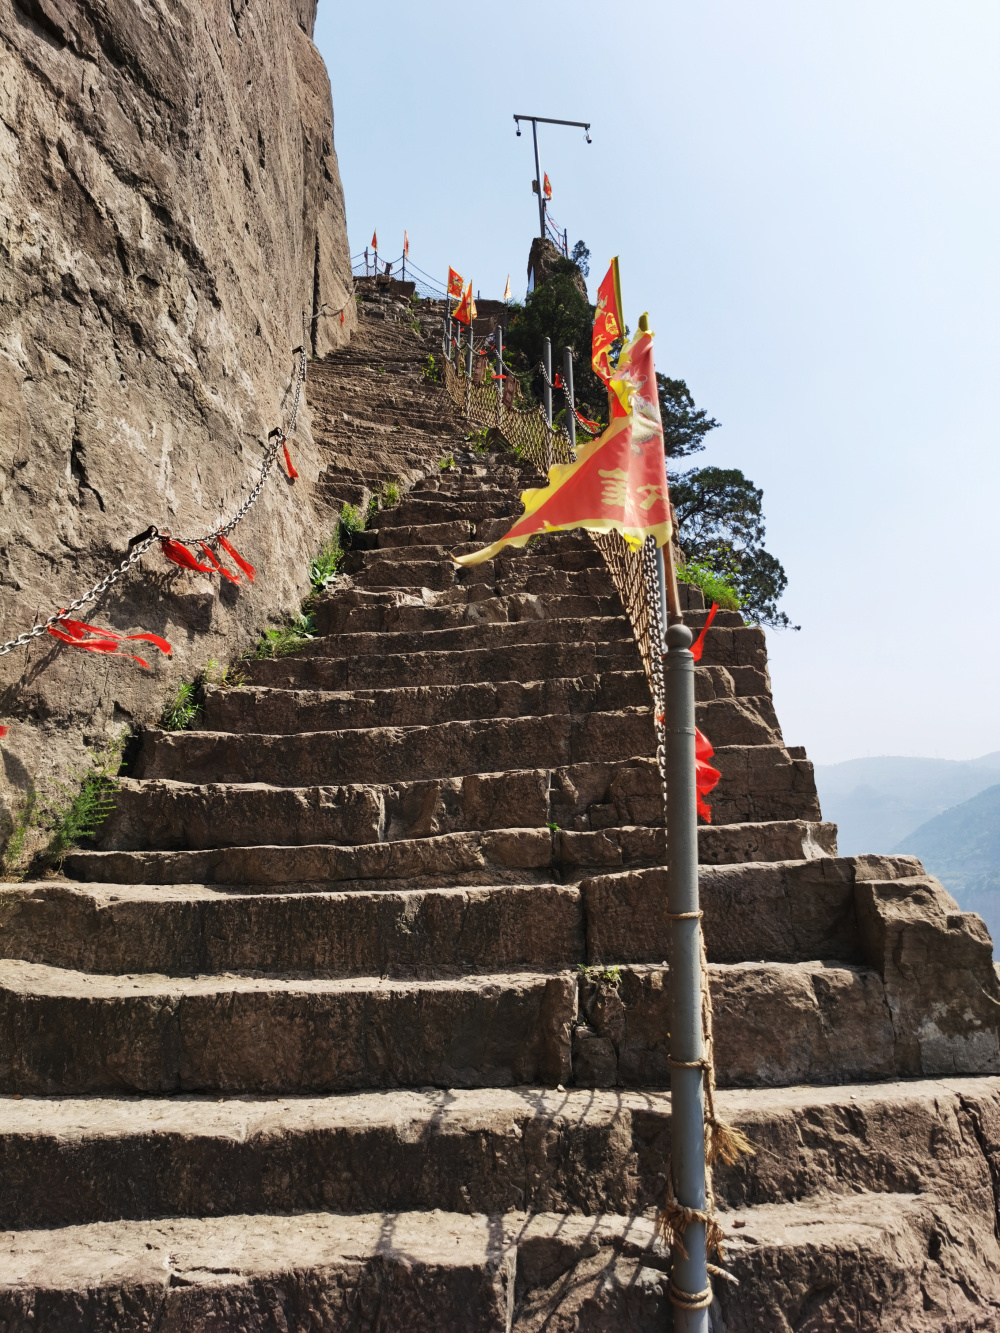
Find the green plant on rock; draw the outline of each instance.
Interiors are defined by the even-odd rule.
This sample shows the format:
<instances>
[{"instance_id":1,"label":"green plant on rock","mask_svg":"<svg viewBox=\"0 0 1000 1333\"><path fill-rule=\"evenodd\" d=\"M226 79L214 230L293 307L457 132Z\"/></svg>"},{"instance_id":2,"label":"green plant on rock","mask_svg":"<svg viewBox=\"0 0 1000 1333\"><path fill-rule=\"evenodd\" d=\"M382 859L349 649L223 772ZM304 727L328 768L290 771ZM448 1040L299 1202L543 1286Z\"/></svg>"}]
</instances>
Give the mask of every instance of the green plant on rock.
<instances>
[{"instance_id":1,"label":"green plant on rock","mask_svg":"<svg viewBox=\"0 0 1000 1333\"><path fill-rule=\"evenodd\" d=\"M340 516L340 526L349 536L363 530L365 526L365 518L360 509L349 503L344 503Z\"/></svg>"},{"instance_id":2,"label":"green plant on rock","mask_svg":"<svg viewBox=\"0 0 1000 1333\"><path fill-rule=\"evenodd\" d=\"M419 319L414 318L408 322L412 332L418 336L421 334L421 325Z\"/></svg>"},{"instance_id":3,"label":"green plant on rock","mask_svg":"<svg viewBox=\"0 0 1000 1333\"><path fill-rule=\"evenodd\" d=\"M364 522L364 527L370 527L374 522L377 516L380 505L380 497L379 493L375 492L370 495L365 511Z\"/></svg>"},{"instance_id":4,"label":"green plant on rock","mask_svg":"<svg viewBox=\"0 0 1000 1333\"><path fill-rule=\"evenodd\" d=\"M217 663L210 658L199 678L199 684L215 686L221 688L237 687L243 685L247 679L245 673L238 665L230 664L224 665Z\"/></svg>"},{"instance_id":5,"label":"green plant on rock","mask_svg":"<svg viewBox=\"0 0 1000 1333\"><path fill-rule=\"evenodd\" d=\"M440 382L441 378L441 371L433 354L428 353L424 360L422 368L422 374L427 381L434 383Z\"/></svg>"},{"instance_id":6,"label":"green plant on rock","mask_svg":"<svg viewBox=\"0 0 1000 1333\"><path fill-rule=\"evenodd\" d=\"M488 451L488 443L490 431L488 427L481 428L481 430L468 432L466 438L475 453L484 454Z\"/></svg>"},{"instance_id":7,"label":"green plant on rock","mask_svg":"<svg viewBox=\"0 0 1000 1333\"><path fill-rule=\"evenodd\" d=\"M588 965L580 963L577 971L585 978L617 988L622 980L622 973L620 965L616 965L609 967L603 967L599 965Z\"/></svg>"},{"instance_id":8,"label":"green plant on rock","mask_svg":"<svg viewBox=\"0 0 1000 1333\"><path fill-rule=\"evenodd\" d=\"M328 590L338 577L344 556L337 533L324 544L320 552L311 560L309 572L311 585L315 594Z\"/></svg>"},{"instance_id":9,"label":"green plant on rock","mask_svg":"<svg viewBox=\"0 0 1000 1333\"><path fill-rule=\"evenodd\" d=\"M173 700L167 703L160 716L160 726L169 731L179 731L187 729L191 726L201 711L201 706L196 697L196 684L191 682L182 682Z\"/></svg>"},{"instance_id":10,"label":"green plant on rock","mask_svg":"<svg viewBox=\"0 0 1000 1333\"><path fill-rule=\"evenodd\" d=\"M400 487L397 480L391 480L383 483L381 494L381 507L386 508L394 506L400 500Z\"/></svg>"},{"instance_id":11,"label":"green plant on rock","mask_svg":"<svg viewBox=\"0 0 1000 1333\"><path fill-rule=\"evenodd\" d=\"M315 623L311 614L299 614L290 624L265 630L250 656L257 661L284 657L298 651L315 637Z\"/></svg>"},{"instance_id":12,"label":"green plant on rock","mask_svg":"<svg viewBox=\"0 0 1000 1333\"><path fill-rule=\"evenodd\" d=\"M13 826L0 859L4 879L18 879L23 877L23 870L21 864L27 838L32 829L38 827L38 793L32 784L13 813Z\"/></svg>"},{"instance_id":13,"label":"green plant on rock","mask_svg":"<svg viewBox=\"0 0 1000 1333\"><path fill-rule=\"evenodd\" d=\"M80 785L76 791L66 784L52 783L61 796L46 803L40 821L51 833L51 837L40 858L45 865L58 868L70 849L86 838L92 837L100 825L114 809L115 795L118 789L117 774L122 764L122 754L128 733L124 731L101 753L90 752L91 768L84 770L71 770L71 775Z\"/></svg>"},{"instance_id":14,"label":"green plant on rock","mask_svg":"<svg viewBox=\"0 0 1000 1333\"><path fill-rule=\"evenodd\" d=\"M742 604L742 598L731 581L733 573L726 558L729 553L721 549L717 556L718 567L692 560L680 562L677 567L677 576L679 581L699 588L703 593L707 604L717 603L722 610L739 611Z\"/></svg>"},{"instance_id":15,"label":"green plant on rock","mask_svg":"<svg viewBox=\"0 0 1000 1333\"><path fill-rule=\"evenodd\" d=\"M453 455L449 455L443 456L439 461L439 468L442 472L445 471L454 469L456 465Z\"/></svg>"}]
</instances>

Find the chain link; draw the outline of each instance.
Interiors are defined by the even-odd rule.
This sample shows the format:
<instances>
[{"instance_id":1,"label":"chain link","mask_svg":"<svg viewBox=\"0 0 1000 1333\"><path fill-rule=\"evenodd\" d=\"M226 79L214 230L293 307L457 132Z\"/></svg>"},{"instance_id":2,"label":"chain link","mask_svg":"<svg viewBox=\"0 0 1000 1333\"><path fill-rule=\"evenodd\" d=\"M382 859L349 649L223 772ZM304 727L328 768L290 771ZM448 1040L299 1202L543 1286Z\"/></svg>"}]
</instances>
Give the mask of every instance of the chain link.
<instances>
[{"instance_id":1,"label":"chain link","mask_svg":"<svg viewBox=\"0 0 1000 1333\"><path fill-rule=\"evenodd\" d=\"M294 433L306 374L307 351L304 343L299 349L299 362L287 430L276 430L269 439L258 479L250 493L229 521L217 527L203 537L195 538L173 538L185 545L195 545L228 535L243 519L259 497L273 465L279 449L286 443L288 436ZM120 577L134 566L158 540L168 535L153 527L130 547L129 554L93 588L45 621L35 625L31 629L0 645L0 656L7 655L16 648L28 645L32 640L41 636L60 621L70 618L74 612L99 599Z\"/></svg>"},{"instance_id":2,"label":"chain link","mask_svg":"<svg viewBox=\"0 0 1000 1333\"><path fill-rule=\"evenodd\" d=\"M657 764L661 782L664 813L664 856L666 864L669 850L667 842L667 813L668 791L666 764L665 687L663 655L666 628L663 624L659 585L656 539L650 534L644 540L641 553L642 569L651 631L649 649L649 676L653 699L654 724L657 743Z\"/></svg>"}]
</instances>

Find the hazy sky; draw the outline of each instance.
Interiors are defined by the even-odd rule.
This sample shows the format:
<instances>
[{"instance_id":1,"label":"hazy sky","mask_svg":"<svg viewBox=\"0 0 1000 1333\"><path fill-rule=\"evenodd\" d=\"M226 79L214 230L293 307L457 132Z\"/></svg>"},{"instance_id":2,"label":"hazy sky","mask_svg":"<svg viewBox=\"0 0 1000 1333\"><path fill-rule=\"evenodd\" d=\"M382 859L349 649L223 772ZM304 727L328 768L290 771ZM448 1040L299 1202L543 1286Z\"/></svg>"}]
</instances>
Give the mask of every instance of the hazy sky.
<instances>
[{"instance_id":1,"label":"hazy sky","mask_svg":"<svg viewBox=\"0 0 1000 1333\"><path fill-rule=\"evenodd\" d=\"M1000 5L986 0L785 0L632 3L378 4L351 9L320 0L316 39L330 70L352 253L363 249L377 225L382 251L397 256L407 227L414 261L434 275L453 263L486 296L500 296L509 270L515 293L523 294L527 253L537 222L530 133L515 138L513 112L593 121L591 146L580 131L540 127L542 166L553 182L552 215L592 249L591 288L618 252L627 318L650 311L659 370L687 380L697 402L723 423L696 462L740 467L764 490L769 548L783 561L790 581L783 606L802 631L768 635L776 703L786 737L820 763L879 753L965 758L999 749L997 562L1000 175Z\"/></svg>"}]
</instances>

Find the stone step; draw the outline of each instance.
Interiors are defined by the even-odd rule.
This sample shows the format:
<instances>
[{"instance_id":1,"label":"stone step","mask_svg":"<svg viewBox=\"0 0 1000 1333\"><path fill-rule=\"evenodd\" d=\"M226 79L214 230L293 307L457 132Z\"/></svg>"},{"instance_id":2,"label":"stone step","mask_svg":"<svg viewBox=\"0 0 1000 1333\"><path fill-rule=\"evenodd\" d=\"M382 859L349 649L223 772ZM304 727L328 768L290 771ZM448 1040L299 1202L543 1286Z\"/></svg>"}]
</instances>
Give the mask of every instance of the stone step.
<instances>
[{"instance_id":1,"label":"stone step","mask_svg":"<svg viewBox=\"0 0 1000 1333\"><path fill-rule=\"evenodd\" d=\"M335 1091L394 1086L507 1086L524 1083L565 1084L570 1079L570 1034L575 1015L576 977L571 971L526 971L399 980L379 977L282 979L232 976L177 978L146 973L109 977L6 959L0 962L0 1092L45 1095L123 1093Z\"/></svg>"},{"instance_id":2,"label":"stone step","mask_svg":"<svg viewBox=\"0 0 1000 1333\"><path fill-rule=\"evenodd\" d=\"M165 778L201 784L215 782L265 782L280 786L307 786L326 783L380 783L494 772L520 767L526 755L538 766L553 767L582 762L616 761L656 750L651 711L644 708L611 712L475 720L409 728L375 728L280 735L197 731L185 732L147 731L133 770L137 778ZM779 747L761 747L771 753L771 762L742 760L740 772L767 773L774 791L784 790L780 778L770 774L781 753ZM741 764L729 750L731 769ZM792 800L792 783L785 799Z\"/></svg>"},{"instance_id":3,"label":"stone step","mask_svg":"<svg viewBox=\"0 0 1000 1333\"><path fill-rule=\"evenodd\" d=\"M567 1215L610 1213L634 1216L662 1201L670 1150L669 1092L527 1087L507 1089L406 1090L217 1100L195 1095L166 1098L3 1098L0 1122L0 1229L18 1231L130 1220L248 1214L403 1212L436 1208L455 1213L558 1212ZM757 1153L733 1166L717 1163L713 1175L718 1207L728 1211L798 1199L830 1198L870 1190L932 1193L970 1201L988 1228L992 1205L989 1164L978 1138L1000 1148L1000 1078L970 1077L810 1088L720 1090L718 1115L747 1134ZM836 1161L831 1161L825 1144L838 1143Z\"/></svg>"},{"instance_id":4,"label":"stone step","mask_svg":"<svg viewBox=\"0 0 1000 1333\"><path fill-rule=\"evenodd\" d=\"M470 542L475 525L468 519L453 519L444 521L414 526L386 524L377 527L379 548L399 548L419 544L449 548L455 545ZM383 517L387 516L383 510Z\"/></svg>"},{"instance_id":5,"label":"stone step","mask_svg":"<svg viewBox=\"0 0 1000 1333\"><path fill-rule=\"evenodd\" d=\"M98 883L90 887L45 881L0 887L4 929L0 939L0 956L97 973L153 972L174 975L230 972L281 975L397 974L402 970L435 966L498 971L517 965L602 965L661 961L669 952L665 872L654 869L588 877L575 886L546 882L434 888L413 881L407 889L272 894L194 884L169 886ZM841 962L883 964L880 954L868 955L875 933L859 923L856 882L867 884L873 872L869 859L825 858L819 860L704 868L700 879L708 960L737 963L748 957L785 963L832 957ZM903 878L910 897L927 881L911 858L877 858L877 872ZM962 931L958 917L942 931Z\"/></svg>"},{"instance_id":6,"label":"stone step","mask_svg":"<svg viewBox=\"0 0 1000 1333\"><path fill-rule=\"evenodd\" d=\"M340 658L374 654L405 655L444 651L488 650L494 648L513 648L528 644L573 644L589 640L603 643L632 638L631 625L624 615L597 618L563 619L550 618L468 624L448 628L401 631L382 631L355 633L333 633L317 638L302 651L301 656Z\"/></svg>"},{"instance_id":7,"label":"stone step","mask_svg":"<svg viewBox=\"0 0 1000 1333\"><path fill-rule=\"evenodd\" d=\"M663 965L622 965L614 970L526 970L422 977L281 978L233 975L178 977L141 973L109 976L8 959L0 961L0 1092L45 1095L196 1092L241 1093L328 1092L405 1086L478 1087L522 1084L663 1087L669 1084L668 969ZM715 1066L719 1086L773 1086L887 1079L912 1070L896 1070L895 1045L912 1037L904 1023L894 1029L882 979L871 967L815 962L709 965L715 1015Z\"/></svg>"},{"instance_id":8,"label":"stone step","mask_svg":"<svg viewBox=\"0 0 1000 1333\"><path fill-rule=\"evenodd\" d=\"M446 629L466 625L536 619L586 619L621 616L622 610L619 598L566 595L532 596L523 593L486 597L477 602L433 604L411 595L370 592L360 589L345 589L335 594L327 594L316 598L311 605L317 633L323 635L336 632L391 632Z\"/></svg>"},{"instance_id":9,"label":"stone step","mask_svg":"<svg viewBox=\"0 0 1000 1333\"><path fill-rule=\"evenodd\" d=\"M110 1222L50 1231L19 1232L0 1253L0 1328L51 1333L145 1333L149 1331L337 1329L376 1327L368 1318L375 1311L379 1330L452 1330L464 1333L505 1333L511 1326L516 1258L514 1242L486 1218L435 1211L388 1218L383 1215L336 1215L323 1211L289 1216L256 1215L146 1222Z\"/></svg>"},{"instance_id":10,"label":"stone step","mask_svg":"<svg viewBox=\"0 0 1000 1333\"><path fill-rule=\"evenodd\" d=\"M356 660L294 656L246 663L245 670L251 683L281 688L358 689L380 689L419 685L462 685L472 681L537 681L552 677L573 677L616 670L638 670L641 663L636 646L625 638L606 643L552 644L522 645L515 654L505 649L467 649L463 651L385 655L368 655Z\"/></svg>"},{"instance_id":11,"label":"stone step","mask_svg":"<svg viewBox=\"0 0 1000 1333\"><path fill-rule=\"evenodd\" d=\"M379 727L432 726L455 721L551 715L650 707L650 695L644 672L633 671L529 682L478 682L461 685L401 686L393 689L356 691L282 690L259 687L224 688L206 686L201 724L210 732L277 734ZM735 718L740 709L766 710L769 720L774 708L767 697L740 706L735 699L719 700ZM712 711L704 704L706 719Z\"/></svg>"}]
</instances>

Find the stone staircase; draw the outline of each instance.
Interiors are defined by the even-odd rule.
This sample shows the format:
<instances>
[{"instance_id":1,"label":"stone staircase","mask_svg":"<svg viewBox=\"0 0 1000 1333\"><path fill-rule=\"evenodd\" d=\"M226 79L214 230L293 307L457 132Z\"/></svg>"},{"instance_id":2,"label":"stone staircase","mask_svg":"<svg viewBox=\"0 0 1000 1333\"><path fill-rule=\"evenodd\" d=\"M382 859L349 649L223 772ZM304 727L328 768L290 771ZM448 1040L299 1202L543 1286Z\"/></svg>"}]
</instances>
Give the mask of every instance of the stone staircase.
<instances>
[{"instance_id":1,"label":"stone staircase","mask_svg":"<svg viewBox=\"0 0 1000 1333\"><path fill-rule=\"evenodd\" d=\"M464 455L444 474L427 462L462 439L441 392L412 371L428 345L382 318L316 375L333 421L339 363L362 382L364 337L398 349L403 382L373 375L365 409L376 426L407 396L406 438L370 451L358 503L390 466L414 485L351 556L349 578L315 607L320 637L294 657L250 663L245 686L209 689L198 731L147 733L98 848L71 854L63 877L0 889L0 1333L210 1330L599 1333L670 1328L666 1256L653 1231L669 1155L664 847L648 692L628 623L597 551L582 534L564 534L466 571L448 559L503 532L525 480L505 457ZM757 1154L714 1174L737 1289L720 1282L711 1321L719 1333L1000 1328L1000 994L986 931L909 857L838 857L803 750L785 746L771 700L763 633L723 613L710 631L697 679L699 723L713 741L723 776L700 840L704 920L714 1001L720 1113L749 1134ZM706 611L692 592L685 619L697 629Z\"/></svg>"}]
</instances>

